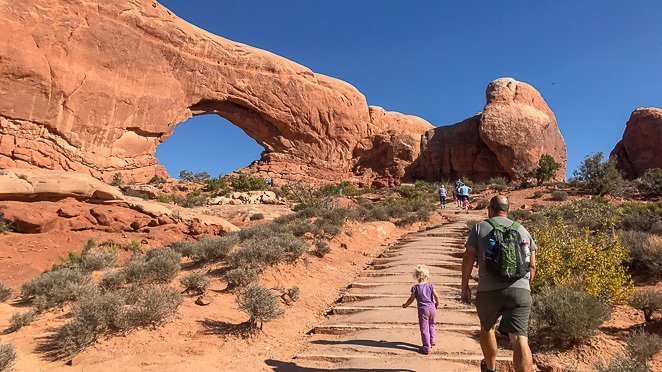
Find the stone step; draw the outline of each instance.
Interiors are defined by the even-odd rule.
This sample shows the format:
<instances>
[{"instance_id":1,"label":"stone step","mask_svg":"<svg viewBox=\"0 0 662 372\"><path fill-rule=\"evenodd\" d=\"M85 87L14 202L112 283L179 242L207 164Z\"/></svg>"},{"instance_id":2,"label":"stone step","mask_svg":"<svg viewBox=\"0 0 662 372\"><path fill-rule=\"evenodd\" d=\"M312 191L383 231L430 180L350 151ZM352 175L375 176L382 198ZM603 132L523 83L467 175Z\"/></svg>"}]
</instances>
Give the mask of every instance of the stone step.
<instances>
[{"instance_id":1,"label":"stone step","mask_svg":"<svg viewBox=\"0 0 662 372\"><path fill-rule=\"evenodd\" d=\"M309 332L311 334L332 334L336 335L347 334L363 330L388 330L392 329L399 330L407 329L414 330L418 330L418 323L400 324L376 323L354 324L339 324L334 323L325 324L313 327ZM437 329L446 331L471 335L478 334L480 327L473 325L463 325L439 324Z\"/></svg>"},{"instance_id":2,"label":"stone step","mask_svg":"<svg viewBox=\"0 0 662 372\"><path fill-rule=\"evenodd\" d=\"M394 305L375 305L371 306L359 305L341 305L333 307L329 312L330 314L335 315L343 315L356 313L368 310L376 310L380 309L391 310L400 310L402 309L400 305L392 304ZM439 311L450 310L475 314L476 312L475 308L471 308L463 307L460 305L445 305L447 306L440 307Z\"/></svg>"},{"instance_id":3,"label":"stone step","mask_svg":"<svg viewBox=\"0 0 662 372\"><path fill-rule=\"evenodd\" d=\"M367 310L350 314L338 315L331 316L330 319L334 324L346 324L350 325L361 324L407 325L418 326L418 319L417 310L414 306L407 309L400 309L398 312L390 309L379 309ZM436 319L436 323L442 325L456 325L467 326L476 325L476 316L472 313L454 310L445 309L441 309L437 312Z\"/></svg>"}]
</instances>

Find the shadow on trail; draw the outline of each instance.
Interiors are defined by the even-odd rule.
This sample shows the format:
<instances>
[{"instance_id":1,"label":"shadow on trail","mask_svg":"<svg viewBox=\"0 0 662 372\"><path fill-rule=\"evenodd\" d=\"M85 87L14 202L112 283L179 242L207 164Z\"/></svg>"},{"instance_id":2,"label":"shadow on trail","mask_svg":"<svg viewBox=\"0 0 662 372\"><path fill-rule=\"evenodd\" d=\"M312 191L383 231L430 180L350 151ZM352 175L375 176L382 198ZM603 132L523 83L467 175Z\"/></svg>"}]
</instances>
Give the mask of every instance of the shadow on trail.
<instances>
[{"instance_id":1,"label":"shadow on trail","mask_svg":"<svg viewBox=\"0 0 662 372\"><path fill-rule=\"evenodd\" d=\"M343 341L321 340L311 341L312 344L327 345L354 345L384 348L396 349L408 351L420 352L420 346L406 342L390 342L386 341L366 340L349 340Z\"/></svg>"},{"instance_id":2,"label":"shadow on trail","mask_svg":"<svg viewBox=\"0 0 662 372\"><path fill-rule=\"evenodd\" d=\"M209 319L205 319L197 322L204 327L203 334L207 335L228 336L236 336L246 338L253 336L254 334L260 330L253 329L248 322L238 323L233 323Z\"/></svg>"},{"instance_id":3,"label":"shadow on trail","mask_svg":"<svg viewBox=\"0 0 662 372\"><path fill-rule=\"evenodd\" d=\"M270 359L264 361L268 366L272 367L273 371L282 372L312 372L335 371L347 371L351 372L358 371L365 371L365 369L349 368L330 369L326 369L302 367L293 362L287 362ZM410 372L414 372L414 370L404 369L371 369L371 371L382 372L393 372L397 371Z\"/></svg>"}]
</instances>

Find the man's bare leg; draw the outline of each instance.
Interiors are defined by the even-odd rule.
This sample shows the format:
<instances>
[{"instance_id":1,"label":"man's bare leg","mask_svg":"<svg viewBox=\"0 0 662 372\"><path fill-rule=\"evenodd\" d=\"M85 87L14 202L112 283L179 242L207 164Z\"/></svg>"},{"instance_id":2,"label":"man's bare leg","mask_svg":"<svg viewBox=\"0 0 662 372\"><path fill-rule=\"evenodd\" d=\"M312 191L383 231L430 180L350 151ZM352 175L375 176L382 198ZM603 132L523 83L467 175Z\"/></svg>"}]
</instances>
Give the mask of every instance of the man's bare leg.
<instances>
[{"instance_id":1,"label":"man's bare leg","mask_svg":"<svg viewBox=\"0 0 662 372\"><path fill-rule=\"evenodd\" d=\"M495 333L495 329L493 328L487 332L481 329L480 334L480 343L481 347L486 363L487 368L491 370L496 370L497 344Z\"/></svg>"},{"instance_id":2,"label":"man's bare leg","mask_svg":"<svg viewBox=\"0 0 662 372\"><path fill-rule=\"evenodd\" d=\"M533 368L532 356L528 342L528 337L519 335L513 333L509 333L510 340L513 350L513 358L514 368L516 372L532 372Z\"/></svg>"}]
</instances>

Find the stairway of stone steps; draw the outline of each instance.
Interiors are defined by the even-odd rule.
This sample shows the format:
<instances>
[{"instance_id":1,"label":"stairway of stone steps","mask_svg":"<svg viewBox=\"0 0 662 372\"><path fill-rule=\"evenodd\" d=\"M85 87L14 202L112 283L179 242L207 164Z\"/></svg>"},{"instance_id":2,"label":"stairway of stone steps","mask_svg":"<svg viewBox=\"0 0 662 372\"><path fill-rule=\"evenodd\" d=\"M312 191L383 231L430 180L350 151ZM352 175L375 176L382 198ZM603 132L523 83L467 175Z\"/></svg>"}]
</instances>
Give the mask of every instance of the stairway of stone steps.
<instances>
[{"instance_id":1,"label":"stairway of stone steps","mask_svg":"<svg viewBox=\"0 0 662 372\"><path fill-rule=\"evenodd\" d=\"M299 370L372 370L395 371L478 371L482 356L478 338L480 326L474 307L460 303L461 263L468 220L480 220L482 213L458 214L448 209L443 212L454 221L426 231L409 234L401 239L377 258L355 279L341 299L330 309L328 319L311 330L308 336L307 346L295 357L293 365ZM430 355L419 354L421 343L415 303L405 310L401 306L409 296L411 286L416 283L412 277L413 269L417 264L426 264L431 270L431 280L441 295L441 303L436 315L437 344ZM503 367L512 357L511 350L499 350L499 362Z\"/></svg>"}]
</instances>

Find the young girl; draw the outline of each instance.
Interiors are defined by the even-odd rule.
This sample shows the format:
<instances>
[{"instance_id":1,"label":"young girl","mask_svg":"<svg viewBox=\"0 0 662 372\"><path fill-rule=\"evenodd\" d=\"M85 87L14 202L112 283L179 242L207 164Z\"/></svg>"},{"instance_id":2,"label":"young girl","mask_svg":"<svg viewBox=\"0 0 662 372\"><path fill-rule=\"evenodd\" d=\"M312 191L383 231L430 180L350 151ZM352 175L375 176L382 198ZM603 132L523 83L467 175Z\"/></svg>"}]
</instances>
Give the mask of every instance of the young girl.
<instances>
[{"instance_id":1,"label":"young girl","mask_svg":"<svg viewBox=\"0 0 662 372\"><path fill-rule=\"evenodd\" d=\"M432 346L436 345L435 332L435 321L436 309L439 305L439 295L432 283L428 283L429 275L429 269L424 265L418 265L415 269L413 276L419 282L411 287L411 297L401 306L404 308L408 307L415 299L417 301L419 325L423 346L421 351L425 354L429 354Z\"/></svg>"}]
</instances>

